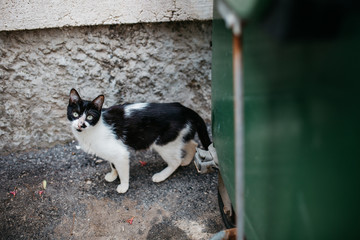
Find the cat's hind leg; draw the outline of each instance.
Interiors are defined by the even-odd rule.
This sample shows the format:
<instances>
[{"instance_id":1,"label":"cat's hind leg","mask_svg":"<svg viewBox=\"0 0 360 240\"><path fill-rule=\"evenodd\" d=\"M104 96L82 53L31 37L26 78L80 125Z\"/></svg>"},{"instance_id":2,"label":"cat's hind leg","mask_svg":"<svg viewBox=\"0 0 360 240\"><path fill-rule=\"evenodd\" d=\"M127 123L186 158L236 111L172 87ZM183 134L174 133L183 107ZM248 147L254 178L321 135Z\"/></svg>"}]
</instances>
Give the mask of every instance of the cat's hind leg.
<instances>
[{"instance_id":1,"label":"cat's hind leg","mask_svg":"<svg viewBox=\"0 0 360 240\"><path fill-rule=\"evenodd\" d=\"M167 167L160 172L153 175L152 180L154 182L161 182L167 179L181 164L182 163L181 154L182 145L180 146L175 142L171 142L173 143L168 143L167 145L161 146L154 146L154 148L168 165Z\"/></svg>"},{"instance_id":2,"label":"cat's hind leg","mask_svg":"<svg viewBox=\"0 0 360 240\"><path fill-rule=\"evenodd\" d=\"M105 180L108 182L112 182L117 179L118 175L118 173L115 167L112 163L110 163L111 171L112 172L107 173L105 176Z\"/></svg>"},{"instance_id":3,"label":"cat's hind leg","mask_svg":"<svg viewBox=\"0 0 360 240\"><path fill-rule=\"evenodd\" d=\"M183 150L185 155L184 155L182 159L181 166L186 166L190 164L193 159L196 152L196 148L198 145L195 141L191 140L189 142L185 143Z\"/></svg>"}]
</instances>

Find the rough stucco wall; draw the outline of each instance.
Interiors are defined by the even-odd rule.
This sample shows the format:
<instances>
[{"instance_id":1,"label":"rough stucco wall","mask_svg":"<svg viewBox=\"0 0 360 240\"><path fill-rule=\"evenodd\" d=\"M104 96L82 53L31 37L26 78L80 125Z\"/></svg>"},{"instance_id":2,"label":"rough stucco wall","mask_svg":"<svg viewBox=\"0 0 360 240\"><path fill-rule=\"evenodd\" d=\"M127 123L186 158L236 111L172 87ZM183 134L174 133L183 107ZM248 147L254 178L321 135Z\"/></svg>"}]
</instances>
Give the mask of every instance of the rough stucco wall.
<instances>
[{"instance_id":1,"label":"rough stucco wall","mask_svg":"<svg viewBox=\"0 0 360 240\"><path fill-rule=\"evenodd\" d=\"M37 147L46 147L72 139L66 117L66 109L70 88L75 87L85 99L92 99L101 94L105 94L105 107L118 103L131 102L168 102L177 101L197 111L206 121L210 121L211 97L210 89L211 61L211 22L206 22L186 22L122 25L7 32L0 32L0 147L3 153L16 150L25 150Z\"/></svg>"}]
</instances>

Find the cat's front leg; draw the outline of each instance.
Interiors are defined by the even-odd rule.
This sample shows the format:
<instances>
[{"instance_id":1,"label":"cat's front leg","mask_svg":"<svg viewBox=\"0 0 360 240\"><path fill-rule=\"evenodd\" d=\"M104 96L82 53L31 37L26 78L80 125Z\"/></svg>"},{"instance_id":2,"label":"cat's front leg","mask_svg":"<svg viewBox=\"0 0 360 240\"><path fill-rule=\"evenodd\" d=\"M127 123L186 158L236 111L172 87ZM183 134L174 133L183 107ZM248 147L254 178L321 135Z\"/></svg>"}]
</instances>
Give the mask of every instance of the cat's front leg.
<instances>
[{"instance_id":1,"label":"cat's front leg","mask_svg":"<svg viewBox=\"0 0 360 240\"><path fill-rule=\"evenodd\" d=\"M129 163L129 159L128 157L124 157L119 161L114 162L115 167L117 172L120 179L121 184L119 186L118 184L117 191L119 193L124 193L128 190L129 186L129 169L130 171Z\"/></svg>"},{"instance_id":2,"label":"cat's front leg","mask_svg":"<svg viewBox=\"0 0 360 240\"><path fill-rule=\"evenodd\" d=\"M115 170L115 166L111 163L110 162L111 172L107 173L105 176L105 180L108 182L113 182L118 177L118 173L116 169Z\"/></svg>"}]
</instances>

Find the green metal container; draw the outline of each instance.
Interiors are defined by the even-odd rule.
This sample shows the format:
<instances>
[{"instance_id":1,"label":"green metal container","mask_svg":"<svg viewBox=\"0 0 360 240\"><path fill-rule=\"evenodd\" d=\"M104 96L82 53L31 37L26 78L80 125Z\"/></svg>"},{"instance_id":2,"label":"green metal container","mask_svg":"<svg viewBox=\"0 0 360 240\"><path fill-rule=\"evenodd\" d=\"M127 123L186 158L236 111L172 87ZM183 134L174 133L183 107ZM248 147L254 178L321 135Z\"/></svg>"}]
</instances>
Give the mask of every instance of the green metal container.
<instances>
[{"instance_id":1,"label":"green metal container","mask_svg":"<svg viewBox=\"0 0 360 240\"><path fill-rule=\"evenodd\" d=\"M308 26L298 25L303 17L306 24L312 24L294 8L284 8L267 1L266 5L272 11L262 9L260 14L248 14L242 15L247 20L242 30L244 129L244 191L243 195L244 207L244 226L247 239L360 239L360 154L360 16L357 12L358 5L349 1L347 7L331 13L335 17L341 16L331 32L323 28L316 32L313 25L322 26L315 21L321 21L329 10L334 10L334 1L328 6L326 1L306 1L313 17L318 10L321 18L313 18L313 24ZM213 26L212 106L214 144L217 150L221 174L232 203L235 208L234 113L233 95L232 32L226 28L223 20L215 12ZM243 1L228 1L228 5L233 7L235 13L241 17L241 5ZM288 13L291 17L282 21L274 20L276 9L284 15ZM291 27L285 25L287 19ZM303 4L299 9L306 9Z\"/></svg>"}]
</instances>

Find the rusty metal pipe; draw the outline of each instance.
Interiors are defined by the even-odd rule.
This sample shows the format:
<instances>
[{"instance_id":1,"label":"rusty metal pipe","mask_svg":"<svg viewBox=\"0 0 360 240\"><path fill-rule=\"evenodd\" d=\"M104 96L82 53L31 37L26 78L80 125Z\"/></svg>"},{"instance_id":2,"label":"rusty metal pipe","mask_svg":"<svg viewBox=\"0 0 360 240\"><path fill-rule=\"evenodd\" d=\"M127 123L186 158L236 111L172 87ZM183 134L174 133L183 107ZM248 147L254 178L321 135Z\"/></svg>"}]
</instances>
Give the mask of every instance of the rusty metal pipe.
<instances>
[{"instance_id":1,"label":"rusty metal pipe","mask_svg":"<svg viewBox=\"0 0 360 240\"><path fill-rule=\"evenodd\" d=\"M234 105L234 109L235 149L235 178L236 200L236 213L237 239L242 239L244 235L244 223L243 219L244 213L244 141L244 137L243 95L243 80L242 47L242 34L237 35L233 35L233 73Z\"/></svg>"}]
</instances>

